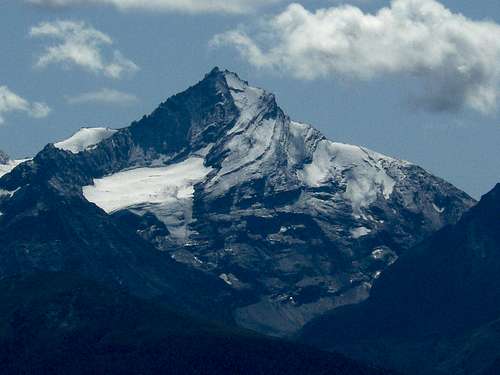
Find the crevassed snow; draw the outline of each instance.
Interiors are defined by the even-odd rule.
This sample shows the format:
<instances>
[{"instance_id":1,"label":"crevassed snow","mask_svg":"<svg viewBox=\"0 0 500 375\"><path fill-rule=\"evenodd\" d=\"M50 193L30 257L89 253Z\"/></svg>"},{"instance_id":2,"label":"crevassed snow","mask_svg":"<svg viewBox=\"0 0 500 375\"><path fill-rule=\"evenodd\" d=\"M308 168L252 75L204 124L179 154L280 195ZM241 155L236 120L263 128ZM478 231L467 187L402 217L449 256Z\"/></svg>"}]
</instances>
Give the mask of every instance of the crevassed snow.
<instances>
[{"instance_id":1,"label":"crevassed snow","mask_svg":"<svg viewBox=\"0 0 500 375\"><path fill-rule=\"evenodd\" d=\"M365 217L361 209L368 207L380 196L389 199L397 182L387 173L388 167L401 162L369 150L359 147L328 141L316 130L308 125L281 119L263 118L262 114L267 110L268 94L263 90L251 87L234 73L225 72L225 78L234 101L240 112L240 117L229 133L230 138L226 141L224 149L228 151L219 171L211 180L208 186L214 193L219 194L241 181L258 177L285 157L290 170L297 170L297 178L310 187L320 187L333 181L344 186L343 198L351 203L354 216ZM311 160L310 164L303 165L304 160Z\"/></svg>"},{"instance_id":2,"label":"crevassed snow","mask_svg":"<svg viewBox=\"0 0 500 375\"><path fill-rule=\"evenodd\" d=\"M94 203L108 213L115 212L124 209L129 209L140 214L146 212L151 212L166 224L173 237L179 239L185 239L189 233L187 227L192 219L192 200L194 193L194 186L208 175L212 169L204 166L204 159L200 157L192 157L180 163L164 167L148 168L139 168L120 172L94 181L94 185L83 187L83 193L87 200Z\"/></svg>"},{"instance_id":3,"label":"crevassed snow","mask_svg":"<svg viewBox=\"0 0 500 375\"><path fill-rule=\"evenodd\" d=\"M365 236L371 233L371 230L365 227L360 227L353 229L350 231L351 235L352 238L357 239Z\"/></svg>"},{"instance_id":4,"label":"crevassed snow","mask_svg":"<svg viewBox=\"0 0 500 375\"><path fill-rule=\"evenodd\" d=\"M290 136L289 137L286 151L289 165L294 166L303 163L303 161L311 159L315 147L315 143L323 138L319 131L307 124L291 121L288 126Z\"/></svg>"},{"instance_id":5,"label":"crevassed snow","mask_svg":"<svg viewBox=\"0 0 500 375\"><path fill-rule=\"evenodd\" d=\"M345 182L346 186L344 197L351 202L355 213L360 214L362 208L367 207L376 200L380 192L387 200L391 195L395 186L395 182L385 171L382 161L394 162L396 160L357 146L355 146L332 142L325 139L319 142L314 153L312 163L305 166L303 170L299 171L299 178L311 187L319 187L333 180Z\"/></svg>"},{"instance_id":6,"label":"crevassed snow","mask_svg":"<svg viewBox=\"0 0 500 375\"><path fill-rule=\"evenodd\" d=\"M84 151L90 147L98 144L104 140L109 138L117 132L117 130L106 128L82 128L70 138L64 141L53 144L57 148L77 154L78 153Z\"/></svg>"}]
</instances>

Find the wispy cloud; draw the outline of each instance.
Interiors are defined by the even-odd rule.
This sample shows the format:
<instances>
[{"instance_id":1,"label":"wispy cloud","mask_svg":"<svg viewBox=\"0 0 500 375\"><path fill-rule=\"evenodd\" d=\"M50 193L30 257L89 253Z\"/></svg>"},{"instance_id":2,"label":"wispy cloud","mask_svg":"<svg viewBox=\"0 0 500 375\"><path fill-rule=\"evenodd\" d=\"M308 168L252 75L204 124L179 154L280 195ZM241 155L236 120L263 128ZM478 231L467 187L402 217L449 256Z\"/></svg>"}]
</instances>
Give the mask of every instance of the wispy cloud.
<instances>
[{"instance_id":1,"label":"wispy cloud","mask_svg":"<svg viewBox=\"0 0 500 375\"><path fill-rule=\"evenodd\" d=\"M123 105L127 105L138 101L138 98L134 95L112 89L103 88L103 89L97 91L87 92L76 96L68 97L66 101L70 104L76 104L93 103L102 104Z\"/></svg>"},{"instance_id":2,"label":"wispy cloud","mask_svg":"<svg viewBox=\"0 0 500 375\"><path fill-rule=\"evenodd\" d=\"M229 45L235 47L247 62L258 67L283 71L301 79L314 79L328 77L348 77L358 79L369 79L386 75L409 75L422 84L422 91L414 99L414 105L432 111L448 111L468 107L486 114L497 109L500 78L500 25L495 23L474 21L451 11L435 0L393 0L390 6L382 8L375 14L365 13L357 7L349 5L336 6L311 12L298 4L293 4L280 14L256 25L251 34L246 29L236 29L214 37L213 45Z\"/></svg>"},{"instance_id":3,"label":"wispy cloud","mask_svg":"<svg viewBox=\"0 0 500 375\"><path fill-rule=\"evenodd\" d=\"M67 21L56 21L54 22L43 22L31 28L30 36L36 38L48 38L53 40L57 43L45 47L44 51L39 57L36 64L37 67L45 67L51 64L61 64L66 67L75 66L79 67L96 74L102 74L108 77L116 79L120 78L127 73L133 73L139 70L139 67L132 61L123 56L120 51L116 50L112 51L110 57L105 57L105 50L113 44L112 38L108 35L83 22Z\"/></svg>"},{"instance_id":4,"label":"wispy cloud","mask_svg":"<svg viewBox=\"0 0 500 375\"><path fill-rule=\"evenodd\" d=\"M51 110L45 103L37 102L30 103L29 101L11 91L7 86L0 86L0 124L5 123L5 114L12 112L23 112L34 118L42 118L48 116Z\"/></svg>"},{"instance_id":5,"label":"wispy cloud","mask_svg":"<svg viewBox=\"0 0 500 375\"><path fill-rule=\"evenodd\" d=\"M214 13L218 12L227 13L246 13L254 11L258 8L283 1L284 0L146 0L52 0L25 0L29 3L41 6L52 7L69 7L83 5L107 5L115 7L120 10L135 10L176 12L203 13Z\"/></svg>"}]
</instances>

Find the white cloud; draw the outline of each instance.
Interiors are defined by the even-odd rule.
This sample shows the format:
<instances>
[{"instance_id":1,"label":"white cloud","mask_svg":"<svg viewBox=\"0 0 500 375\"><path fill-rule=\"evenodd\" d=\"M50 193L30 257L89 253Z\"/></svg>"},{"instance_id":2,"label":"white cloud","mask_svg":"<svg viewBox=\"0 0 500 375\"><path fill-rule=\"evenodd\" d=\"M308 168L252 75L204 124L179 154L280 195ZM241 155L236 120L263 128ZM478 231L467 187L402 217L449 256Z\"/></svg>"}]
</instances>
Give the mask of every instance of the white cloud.
<instances>
[{"instance_id":1,"label":"white cloud","mask_svg":"<svg viewBox=\"0 0 500 375\"><path fill-rule=\"evenodd\" d=\"M104 47L110 47L113 43L111 37L104 33L83 22L65 21L57 21L53 22L44 22L32 28L30 32L31 37L55 39L56 43L45 47L43 54L37 59L36 67L45 67L51 64L61 64L64 66L77 66L96 74L102 74L108 77L116 79L121 78L123 74L136 72L139 68L135 63L123 56L120 52L116 50L112 53L112 57L107 59L104 55Z\"/></svg>"},{"instance_id":2,"label":"white cloud","mask_svg":"<svg viewBox=\"0 0 500 375\"><path fill-rule=\"evenodd\" d=\"M49 115L51 110L45 103L37 102L32 103L11 91L7 86L0 86L0 124L5 123L4 115L10 112L25 112L30 116L34 118L43 118Z\"/></svg>"},{"instance_id":3,"label":"white cloud","mask_svg":"<svg viewBox=\"0 0 500 375\"><path fill-rule=\"evenodd\" d=\"M451 11L435 0L393 0L390 6L382 8L375 14L364 13L361 9L349 5L337 6L310 12L301 5L293 3L282 13L259 24L251 35L243 29L231 30L214 38L213 45L233 45L245 59L254 66L284 71L302 79L314 79L328 77L347 77L359 79L369 79L386 75L405 75L413 77L422 84L422 91L416 99L415 104L428 110L445 111L468 107L484 113L497 109L500 77L500 25L495 23L474 21Z\"/></svg>"},{"instance_id":4,"label":"white cloud","mask_svg":"<svg viewBox=\"0 0 500 375\"><path fill-rule=\"evenodd\" d=\"M218 12L225 13L245 13L253 11L261 7L282 1L284 0L26 0L30 3L42 6L55 7L67 7L81 5L106 5L113 6L120 10L131 10L162 11L169 12L173 11L195 13L214 13Z\"/></svg>"},{"instance_id":5,"label":"white cloud","mask_svg":"<svg viewBox=\"0 0 500 375\"><path fill-rule=\"evenodd\" d=\"M91 92L84 93L77 96L67 98L68 103L73 104L91 103L121 105L127 105L138 101L138 98L136 96L123 92L112 89L105 88L100 90Z\"/></svg>"}]
</instances>

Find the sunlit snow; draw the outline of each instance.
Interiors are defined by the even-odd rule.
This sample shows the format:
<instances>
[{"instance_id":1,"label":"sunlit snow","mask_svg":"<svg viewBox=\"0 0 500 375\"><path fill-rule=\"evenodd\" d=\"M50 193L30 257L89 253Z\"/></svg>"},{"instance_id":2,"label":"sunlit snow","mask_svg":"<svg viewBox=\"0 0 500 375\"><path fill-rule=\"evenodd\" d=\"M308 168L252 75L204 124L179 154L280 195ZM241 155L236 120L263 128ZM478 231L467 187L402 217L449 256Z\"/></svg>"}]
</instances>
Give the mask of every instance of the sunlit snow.
<instances>
[{"instance_id":1,"label":"sunlit snow","mask_svg":"<svg viewBox=\"0 0 500 375\"><path fill-rule=\"evenodd\" d=\"M365 227L360 227L353 229L350 231L352 238L357 239L365 236L372 232L371 231L371 230Z\"/></svg>"},{"instance_id":2,"label":"sunlit snow","mask_svg":"<svg viewBox=\"0 0 500 375\"><path fill-rule=\"evenodd\" d=\"M249 180L260 177L264 170L262 164L269 160L276 148L272 146L283 130L277 119L264 119L267 107L267 103L270 99L264 90L251 87L245 82L241 80L233 73L225 72L225 78L236 106L240 111L239 117L233 128L228 133L228 137L224 145L224 150L227 151L218 172L210 181L208 189L217 194L221 194L238 184L243 180Z\"/></svg>"},{"instance_id":3,"label":"sunlit snow","mask_svg":"<svg viewBox=\"0 0 500 375\"><path fill-rule=\"evenodd\" d=\"M432 204L435 211L441 214L445 211L445 209L438 206L434 203Z\"/></svg>"},{"instance_id":4,"label":"sunlit snow","mask_svg":"<svg viewBox=\"0 0 500 375\"><path fill-rule=\"evenodd\" d=\"M4 176L6 174L11 172L14 168L22 163L27 161L31 159L23 159L21 160L11 160L6 164L0 164L0 177Z\"/></svg>"},{"instance_id":5,"label":"sunlit snow","mask_svg":"<svg viewBox=\"0 0 500 375\"><path fill-rule=\"evenodd\" d=\"M244 129L247 124L254 119L263 111L262 100L265 94L265 91L261 89L249 86L246 82L242 81L235 73L226 72L225 75L226 81L235 104L240 112L240 116L236 124L228 133L229 135Z\"/></svg>"},{"instance_id":6,"label":"sunlit snow","mask_svg":"<svg viewBox=\"0 0 500 375\"><path fill-rule=\"evenodd\" d=\"M94 181L94 185L84 187L83 192L86 199L110 213L125 209L131 209L139 213L147 211L153 213L166 224L173 237L181 239L187 236L187 227L192 217L192 200L194 193L194 186L201 181L210 173L211 169L204 166L204 159L199 157L192 157L182 162L165 167L149 168L139 168L120 172Z\"/></svg>"},{"instance_id":7,"label":"sunlit snow","mask_svg":"<svg viewBox=\"0 0 500 375\"><path fill-rule=\"evenodd\" d=\"M312 187L319 187L333 180L345 181L346 185L344 197L351 202L355 213L360 213L361 208L367 207L376 200L378 194L382 194L387 200L391 196L396 182L386 173L381 161L395 161L390 158L369 150L356 146L332 142L327 140L322 140L318 144L311 163L305 166L299 175L305 183Z\"/></svg>"},{"instance_id":8,"label":"sunlit snow","mask_svg":"<svg viewBox=\"0 0 500 375\"><path fill-rule=\"evenodd\" d=\"M104 140L109 138L117 132L117 130L106 128L82 128L70 138L64 141L53 144L57 148L77 154L78 153L84 151L90 147L98 144Z\"/></svg>"}]
</instances>

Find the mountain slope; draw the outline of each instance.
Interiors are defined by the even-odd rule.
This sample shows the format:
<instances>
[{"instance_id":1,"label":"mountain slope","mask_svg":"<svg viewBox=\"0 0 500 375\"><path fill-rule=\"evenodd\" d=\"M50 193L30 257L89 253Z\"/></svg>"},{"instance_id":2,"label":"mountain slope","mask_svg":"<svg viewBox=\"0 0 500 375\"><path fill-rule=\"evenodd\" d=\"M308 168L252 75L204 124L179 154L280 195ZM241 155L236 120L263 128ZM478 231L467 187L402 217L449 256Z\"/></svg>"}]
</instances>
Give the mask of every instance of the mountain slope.
<instances>
[{"instance_id":1,"label":"mountain slope","mask_svg":"<svg viewBox=\"0 0 500 375\"><path fill-rule=\"evenodd\" d=\"M43 273L25 277L14 277L0 281L0 334L2 374L56 373L61 374L156 374L160 373L177 374L291 374L374 375L388 373L357 364L341 356L318 351L290 343L265 338L249 332L235 330L192 318L167 309L162 306L132 297L123 290L112 290L81 278L74 274Z\"/></svg>"},{"instance_id":2,"label":"mountain slope","mask_svg":"<svg viewBox=\"0 0 500 375\"><path fill-rule=\"evenodd\" d=\"M337 310L308 324L302 332L302 340L325 348L336 349L353 356L397 368L408 373L423 374L478 374L492 364L500 355L500 183L489 193L455 225L443 229L406 254L376 282L370 299L359 305Z\"/></svg>"},{"instance_id":3,"label":"mountain slope","mask_svg":"<svg viewBox=\"0 0 500 375\"><path fill-rule=\"evenodd\" d=\"M285 335L295 331L309 320L330 309L367 298L373 281L406 250L443 226L457 221L463 212L474 204L474 200L451 185L410 163L394 159L360 147L331 142L311 126L292 121L279 107L273 94L253 87L233 73L216 68L196 85L164 102L151 114L118 131L84 129L65 143L47 146L33 161L22 165L0 179L0 189L6 192L0 204L0 212L10 212L3 220L17 220L29 195L34 206L42 190L51 189L55 195L76 200L88 210L91 201L111 215L110 220L124 231L139 235L148 243L194 272L224 283L233 295L245 295L234 304L234 318L242 326L277 335ZM27 195L22 191L41 185L40 191ZM145 220L130 218L129 214L139 215Z\"/></svg>"},{"instance_id":4,"label":"mountain slope","mask_svg":"<svg viewBox=\"0 0 500 375\"><path fill-rule=\"evenodd\" d=\"M74 174L63 154L50 145L33 160L18 167L13 174L6 176L7 180L30 173L40 174L30 178L30 183L11 190L7 188L0 196L1 209L0 224L0 273L2 277L36 272L41 270L79 273L109 285L119 285L127 288L135 294L149 298L161 298L167 303L181 307L195 314L210 315L214 318L231 321L230 306L239 299L223 282L186 267L174 261L166 254L160 252L131 229L90 203L80 194L71 190L70 178L62 173L81 179L84 174ZM144 219L138 218L138 226Z\"/></svg>"},{"instance_id":5,"label":"mountain slope","mask_svg":"<svg viewBox=\"0 0 500 375\"><path fill-rule=\"evenodd\" d=\"M9 156L4 152L0 150L0 177L1 177L6 174L13 170L16 166L26 161L27 161L27 159L21 160L11 160Z\"/></svg>"}]
</instances>

